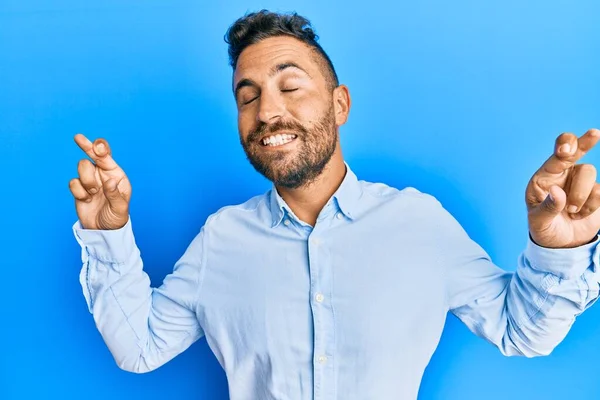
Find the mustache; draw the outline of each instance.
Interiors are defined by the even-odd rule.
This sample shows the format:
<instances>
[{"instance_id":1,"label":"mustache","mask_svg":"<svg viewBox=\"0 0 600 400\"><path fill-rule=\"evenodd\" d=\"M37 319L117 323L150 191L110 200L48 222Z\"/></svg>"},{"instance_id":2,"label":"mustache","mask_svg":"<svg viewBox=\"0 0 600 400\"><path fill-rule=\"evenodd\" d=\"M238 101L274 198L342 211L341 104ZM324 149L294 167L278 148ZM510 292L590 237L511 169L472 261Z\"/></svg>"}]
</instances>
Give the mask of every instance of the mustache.
<instances>
[{"instance_id":1,"label":"mustache","mask_svg":"<svg viewBox=\"0 0 600 400\"><path fill-rule=\"evenodd\" d=\"M256 141L260 140L263 136L276 133L282 131L292 131L300 137L307 133L307 129L300 124L295 122L279 120L272 124L261 123L256 129L249 133L247 140L249 142Z\"/></svg>"}]
</instances>

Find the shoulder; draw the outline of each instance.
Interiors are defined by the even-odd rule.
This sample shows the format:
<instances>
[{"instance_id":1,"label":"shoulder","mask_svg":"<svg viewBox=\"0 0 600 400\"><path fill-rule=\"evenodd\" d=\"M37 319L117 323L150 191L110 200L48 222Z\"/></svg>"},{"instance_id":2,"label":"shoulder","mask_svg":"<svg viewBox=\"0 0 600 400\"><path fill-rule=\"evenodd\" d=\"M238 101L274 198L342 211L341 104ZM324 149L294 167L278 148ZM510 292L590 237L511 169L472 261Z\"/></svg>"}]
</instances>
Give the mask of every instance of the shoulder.
<instances>
[{"instance_id":1,"label":"shoulder","mask_svg":"<svg viewBox=\"0 0 600 400\"><path fill-rule=\"evenodd\" d=\"M220 208L215 212L208 216L203 229L213 229L218 226L231 226L231 224L247 222L251 220L257 220L266 216L268 212L268 200L269 190L265 193L254 196L242 203L238 204L224 206Z\"/></svg>"},{"instance_id":2,"label":"shoulder","mask_svg":"<svg viewBox=\"0 0 600 400\"><path fill-rule=\"evenodd\" d=\"M412 186L408 186L401 189L382 183L377 183L364 181L360 181L363 193L367 199L383 203L396 204L403 204L421 207L429 207L441 205L440 201L433 195L422 191Z\"/></svg>"},{"instance_id":3,"label":"shoulder","mask_svg":"<svg viewBox=\"0 0 600 400\"><path fill-rule=\"evenodd\" d=\"M413 232L435 232L440 237L444 231L451 236L456 234L463 229L456 219L437 197L431 194L410 186L399 189L383 183L373 183L361 181L363 188L363 195L361 200L364 206L365 214L390 222L397 226L405 226Z\"/></svg>"}]
</instances>

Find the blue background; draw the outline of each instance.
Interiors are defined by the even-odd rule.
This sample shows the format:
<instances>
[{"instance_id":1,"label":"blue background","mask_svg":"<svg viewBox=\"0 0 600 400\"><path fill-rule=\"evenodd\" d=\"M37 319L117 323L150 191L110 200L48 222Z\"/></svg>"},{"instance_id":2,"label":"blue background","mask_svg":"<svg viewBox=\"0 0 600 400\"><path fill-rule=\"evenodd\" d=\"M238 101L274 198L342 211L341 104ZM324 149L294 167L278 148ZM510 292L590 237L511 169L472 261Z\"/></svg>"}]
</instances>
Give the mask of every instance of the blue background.
<instances>
[{"instance_id":1,"label":"blue background","mask_svg":"<svg viewBox=\"0 0 600 400\"><path fill-rule=\"evenodd\" d=\"M77 176L77 162L83 155L72 139L77 132L107 139L133 185L131 212L137 241L153 284L158 286L210 214L223 205L239 203L269 188L270 184L250 167L239 144L224 34L230 24L247 11L265 7L280 11L295 10L309 17L338 70L341 81L349 86L353 101L349 122L341 130L344 155L360 179L384 182L399 188L409 185L436 196L503 269L513 270L528 237L524 193L528 179L552 152L556 136L567 130L579 135L600 123L600 3L593 1L496 1L350 2L228 1L228 5L197 1L126 1L82 2L58 0L48 2L0 0L0 114L1 306L0 398L5 399L155 399L178 398L227 399L226 377L203 339L158 371L139 376L117 368L94 325L79 287L80 251L70 228L77 218L67 182ZM536 359L506 358L485 341L474 336L451 315L439 347L424 377L419 400L542 399L599 398L600 305L580 316L566 339L550 356ZM599 148L582 159L600 166Z\"/></svg>"}]
</instances>

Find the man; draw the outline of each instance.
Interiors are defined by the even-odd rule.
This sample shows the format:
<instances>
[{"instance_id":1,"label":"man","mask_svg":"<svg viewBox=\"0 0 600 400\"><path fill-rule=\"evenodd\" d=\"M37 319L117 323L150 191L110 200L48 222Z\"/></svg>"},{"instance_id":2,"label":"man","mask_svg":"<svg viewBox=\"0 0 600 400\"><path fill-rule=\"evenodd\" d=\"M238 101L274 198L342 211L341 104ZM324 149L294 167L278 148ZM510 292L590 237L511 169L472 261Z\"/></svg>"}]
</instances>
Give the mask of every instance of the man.
<instances>
[{"instance_id":1,"label":"man","mask_svg":"<svg viewBox=\"0 0 600 400\"><path fill-rule=\"evenodd\" d=\"M135 243L129 213L131 186L126 175L112 157L107 141L76 135L74 140L93 161L81 160L78 178L69 182L79 219L72 228L83 250L81 282L87 303L104 340L121 368L135 373L155 370L204 336L227 374L231 399L378 399L415 399L424 370L439 341L448 310L454 313L475 333L495 345L505 355L535 356L549 354L567 333L576 316L597 300L600 279L598 245L600 190L594 165L575 163L599 141L600 131L592 129L580 137L564 133L557 138L555 151L531 178L526 190L530 238L514 274L499 269L434 197L412 188L398 190L383 184L359 181L342 157L338 130L347 120L351 103L348 88L339 84L333 65L318 43L307 19L297 16L262 11L241 17L227 32L241 145L254 168L274 183L271 190L240 205L225 207L211 215L160 287L151 288Z\"/></svg>"}]
</instances>

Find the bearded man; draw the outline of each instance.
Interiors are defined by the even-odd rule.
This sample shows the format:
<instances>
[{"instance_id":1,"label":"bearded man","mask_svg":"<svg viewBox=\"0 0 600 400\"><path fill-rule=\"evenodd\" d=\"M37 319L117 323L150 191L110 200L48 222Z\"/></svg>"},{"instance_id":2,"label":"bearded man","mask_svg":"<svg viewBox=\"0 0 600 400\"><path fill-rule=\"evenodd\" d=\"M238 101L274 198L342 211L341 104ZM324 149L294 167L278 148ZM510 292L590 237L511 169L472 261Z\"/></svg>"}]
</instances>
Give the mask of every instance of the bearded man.
<instances>
[{"instance_id":1,"label":"bearded man","mask_svg":"<svg viewBox=\"0 0 600 400\"><path fill-rule=\"evenodd\" d=\"M525 191L530 236L514 273L499 269L434 197L409 186L400 190L384 184L360 181L343 158L338 131L348 118L351 102L348 87L339 83L333 64L319 44L308 20L296 14L279 14L264 10L238 19L226 34L233 73L232 89L237 107L240 142L252 166L274 184L270 190L239 205L225 207L211 215L160 287L152 288L135 242L129 212L131 185L104 139L89 140L79 133L74 140L91 159L80 161L77 177L69 183L79 217L72 229L83 250L81 282L85 298L98 328L120 368L139 373L157 369L204 336L227 375L231 399L360 400L416 399L423 372L439 342L448 311L456 315L470 330L492 343L505 355L530 357L549 354L567 334L576 316L597 300L600 278L598 252L600 190L594 165L575 163L599 141L600 131L592 129L580 137L562 133L556 140L555 151L533 175Z\"/></svg>"}]
</instances>

